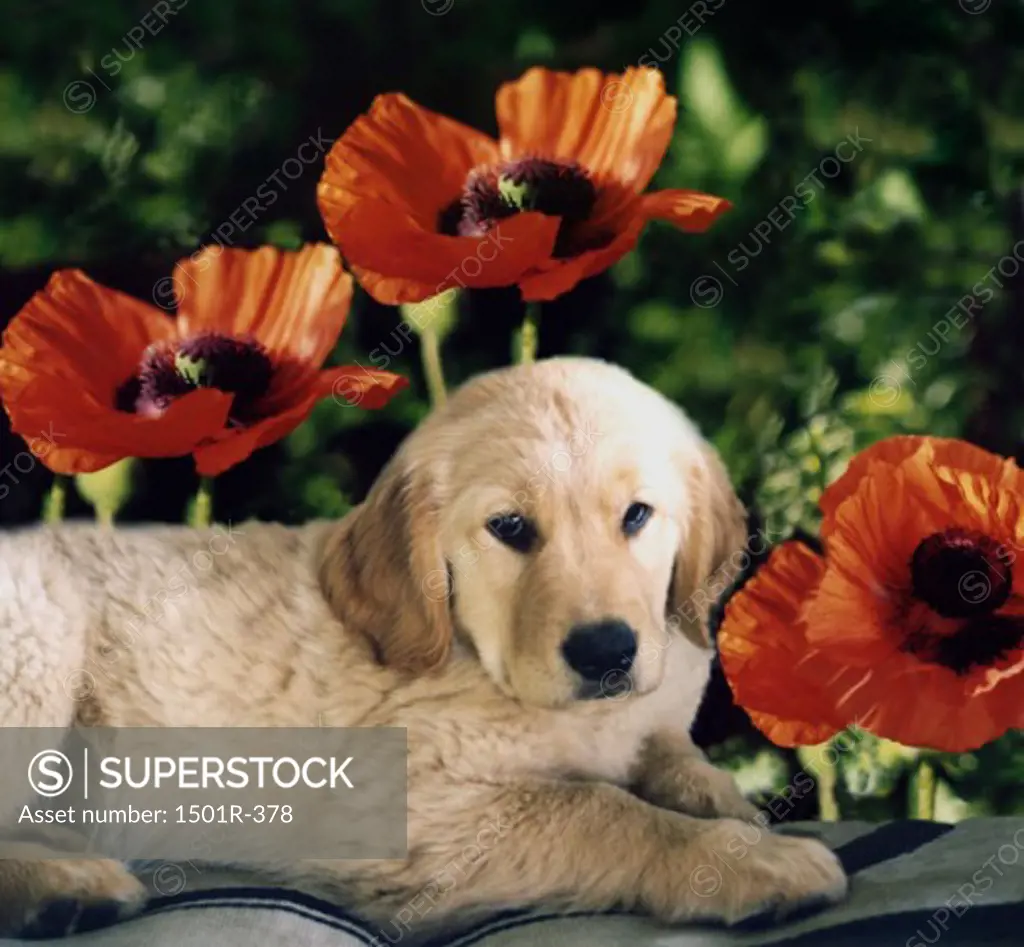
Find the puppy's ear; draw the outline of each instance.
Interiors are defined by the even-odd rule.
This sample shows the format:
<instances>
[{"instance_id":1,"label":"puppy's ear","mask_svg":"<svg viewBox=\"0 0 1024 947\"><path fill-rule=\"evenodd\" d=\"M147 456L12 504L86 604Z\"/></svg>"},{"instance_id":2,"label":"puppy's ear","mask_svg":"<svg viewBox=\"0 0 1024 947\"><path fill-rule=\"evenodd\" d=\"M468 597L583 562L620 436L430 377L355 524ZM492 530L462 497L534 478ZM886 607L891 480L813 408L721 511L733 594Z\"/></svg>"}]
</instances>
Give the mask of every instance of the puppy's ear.
<instances>
[{"instance_id":1,"label":"puppy's ear","mask_svg":"<svg viewBox=\"0 0 1024 947\"><path fill-rule=\"evenodd\" d=\"M689 638L702 647L710 647L709 612L717 597L724 590L723 577L714 575L733 554L746 546L746 513L736 494L723 464L714 448L703 441L697 456L690 453L682 465L690 499L689 518L676 558L668 608L670 627L677 627Z\"/></svg>"},{"instance_id":2,"label":"puppy's ear","mask_svg":"<svg viewBox=\"0 0 1024 947\"><path fill-rule=\"evenodd\" d=\"M364 503L351 512L337 527L326 544L321 569L321 582L329 603L347 628L371 638L382 663L411 672L423 672L439 665L446 658L453 638L448 575L439 537L439 506L434 479L428 466L412 467L401 450L379 477Z\"/></svg>"}]
</instances>

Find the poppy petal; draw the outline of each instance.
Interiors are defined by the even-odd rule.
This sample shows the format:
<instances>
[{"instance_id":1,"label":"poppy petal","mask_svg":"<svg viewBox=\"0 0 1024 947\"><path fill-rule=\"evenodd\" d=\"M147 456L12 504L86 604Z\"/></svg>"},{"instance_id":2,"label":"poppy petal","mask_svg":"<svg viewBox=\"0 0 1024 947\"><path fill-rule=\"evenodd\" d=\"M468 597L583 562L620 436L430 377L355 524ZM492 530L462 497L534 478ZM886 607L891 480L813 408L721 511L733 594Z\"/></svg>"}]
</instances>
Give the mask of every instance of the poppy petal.
<instances>
[{"instance_id":1,"label":"poppy petal","mask_svg":"<svg viewBox=\"0 0 1024 947\"><path fill-rule=\"evenodd\" d=\"M631 251L637 242L644 224L644 219L639 212L640 198L629 189L612 181L600 189L592 214L588 220L574 226L568 235L570 244L578 244L582 248L573 255L547 260L520 281L521 292L525 301L550 300L570 290L581 281L605 270Z\"/></svg>"},{"instance_id":2,"label":"poppy petal","mask_svg":"<svg viewBox=\"0 0 1024 947\"><path fill-rule=\"evenodd\" d=\"M986 535L1002 550L1014 551L1024 543L1024 499L1017 490L983 474L931 465L940 450L951 460L954 444L932 445L928 440L896 467L875 459L855 491L836 508L828 549L829 567L805 615L809 645L800 665L828 675L828 688L840 709L868 730L902 743L950 751L970 750L998 737L1011 726L1024 695L1024 676L1019 673L1024 653L1019 645L1002 654L997 647L978 666L957 652L957 664L948 666L930 655L936 641L951 641L966 632L979 635L995 633L983 624L968 630L963 619L940 616L916 595L910 566L919 543L953 527ZM990 465L971 450L958 454L970 464ZM1024 592L1024 577L1014 576L1013 592ZM983 583L984 574L967 573ZM1002 611L1013 617L1013 604ZM964 585L961 595L976 590ZM1006 470L994 468L1000 478Z\"/></svg>"},{"instance_id":3,"label":"poppy petal","mask_svg":"<svg viewBox=\"0 0 1024 947\"><path fill-rule=\"evenodd\" d=\"M791 541L774 548L768 560L729 602L716 638L722 666L737 703L749 711L753 721L772 741L784 746L824 742L846 724L814 677L799 674L798 665L806 644L801 616L807 600L812 597L825 572L825 561L802 543Z\"/></svg>"},{"instance_id":4,"label":"poppy petal","mask_svg":"<svg viewBox=\"0 0 1024 947\"><path fill-rule=\"evenodd\" d=\"M842 729L831 724L810 722L805 720L793 720L781 718L775 715L759 711L747 710L748 715L756 727L776 746L787 747L814 746L827 741Z\"/></svg>"},{"instance_id":5,"label":"poppy petal","mask_svg":"<svg viewBox=\"0 0 1024 947\"><path fill-rule=\"evenodd\" d=\"M903 469L876 464L858 490L839 507L828 543L829 569L807 611L808 638L812 643L848 646L850 660L863 664L878 658L870 649L872 641L888 652L901 641L897 617L909 594L910 573L909 566L916 547L923 538L950 525L950 515L934 495L915 487Z\"/></svg>"},{"instance_id":6,"label":"poppy petal","mask_svg":"<svg viewBox=\"0 0 1024 947\"><path fill-rule=\"evenodd\" d=\"M352 277L344 271L338 250L326 244L312 244L293 252L266 246L253 251L208 247L190 259L179 262L174 270L174 284L178 302L179 333L183 336L209 331L235 336L253 336L274 355L297 359L319 366L334 347L348 315L353 289Z\"/></svg>"},{"instance_id":7,"label":"poppy petal","mask_svg":"<svg viewBox=\"0 0 1024 947\"><path fill-rule=\"evenodd\" d=\"M261 420L249 426L222 431L209 441L196 447L193 451L197 472L202 476L217 476L246 459L259 448L275 443L297 428L310 414L317 401L317 397L310 397L285 411Z\"/></svg>"},{"instance_id":8,"label":"poppy petal","mask_svg":"<svg viewBox=\"0 0 1024 947\"><path fill-rule=\"evenodd\" d=\"M405 377L383 370L369 369L359 365L325 369L319 373L316 385L317 397L331 397L342 406L355 406L368 410L375 410L383 407L396 395L408 387L409 383Z\"/></svg>"},{"instance_id":9,"label":"poppy petal","mask_svg":"<svg viewBox=\"0 0 1024 947\"><path fill-rule=\"evenodd\" d=\"M492 164L500 158L497 143L483 133L422 107L399 93L376 96L368 113L358 118L331 147L318 189L319 205L333 239L335 228L347 235L344 219L362 199L377 200L410 217L418 229L436 234L439 214L461 195L468 171L477 166ZM336 240L347 255L345 244Z\"/></svg>"},{"instance_id":10,"label":"poppy petal","mask_svg":"<svg viewBox=\"0 0 1024 947\"><path fill-rule=\"evenodd\" d=\"M657 170L671 138L676 116L676 99L666 93L661 72L650 68L630 68L620 75L605 75L592 68L569 74L536 67L527 71L519 80L501 85L495 100L503 154L507 158L529 155L577 162L597 177L618 180L637 192L642 191Z\"/></svg>"},{"instance_id":11,"label":"poppy petal","mask_svg":"<svg viewBox=\"0 0 1024 947\"><path fill-rule=\"evenodd\" d=\"M880 659L868 667L843 665L825 650L811 648L803 663L811 671L821 658L831 674L827 688L834 695L837 708L858 726L875 734L905 745L924 747L947 752L963 752L975 749L1003 735L1014 723L1014 711L1024 699L1023 677L1016 675L1016 687L1006 689L1012 711L1007 713L1000 690L995 692L999 697L975 694L965 681L947 668L914 660Z\"/></svg>"},{"instance_id":12,"label":"poppy petal","mask_svg":"<svg viewBox=\"0 0 1024 947\"><path fill-rule=\"evenodd\" d=\"M33 402L32 410L19 415L13 429L31 438L55 417L63 419L53 425L54 448L40 455L42 462L55 473L70 474L96 471L126 457L164 458L186 455L200 442L215 435L225 427L233 400L231 395L212 389L198 389L176 400L158 417L147 417L97 405L84 405L72 410L47 408L47 396L37 397L33 391L26 392L26 399Z\"/></svg>"},{"instance_id":13,"label":"poppy petal","mask_svg":"<svg viewBox=\"0 0 1024 947\"><path fill-rule=\"evenodd\" d=\"M449 237L421 230L381 201L368 199L353 208L346 219L344 236L331 232L361 280L368 270L377 278L362 284L378 301L387 304L422 301L453 287L494 287L515 284L523 274L551 257L560 220L537 213L523 213L502 221L482 237Z\"/></svg>"},{"instance_id":14,"label":"poppy petal","mask_svg":"<svg viewBox=\"0 0 1024 947\"><path fill-rule=\"evenodd\" d=\"M407 378L385 371L369 369L360 366L345 366L322 371L306 389L305 396L272 415L244 428L221 431L211 441L196 448L193 452L198 472L204 476L215 476L246 459L254 452L283 438L305 421L319 400L331 396L341 406L356 406L368 410L380 409L395 395L408 386Z\"/></svg>"},{"instance_id":15,"label":"poppy petal","mask_svg":"<svg viewBox=\"0 0 1024 947\"><path fill-rule=\"evenodd\" d=\"M722 198L696 191L673 189L644 194L641 200L643 211L647 219L665 221L688 233L702 233L709 229L720 216L732 208L733 204Z\"/></svg>"},{"instance_id":16,"label":"poppy petal","mask_svg":"<svg viewBox=\"0 0 1024 947\"><path fill-rule=\"evenodd\" d=\"M38 459L49 469L57 475L75 475L79 473L93 473L107 468L128 456L121 452L104 454L89 449L59 446L48 451Z\"/></svg>"},{"instance_id":17,"label":"poppy petal","mask_svg":"<svg viewBox=\"0 0 1024 947\"><path fill-rule=\"evenodd\" d=\"M419 302L434 297L437 293L437 283L420 281L398 276L387 276L359 266L349 260L351 271L362 288L375 300L390 305L396 305L407 302Z\"/></svg>"},{"instance_id":18,"label":"poppy petal","mask_svg":"<svg viewBox=\"0 0 1024 947\"><path fill-rule=\"evenodd\" d=\"M974 445L958 439L913 435L900 435L881 440L858 453L850 462L845 472L824 491L818 503L823 515L822 534L826 537L834 527L836 511L843 502L854 493L876 465L897 466L922 450L924 459L936 466L954 467L995 479L1008 485L1017 484L1024 488L1021 472L1014 462L990 453Z\"/></svg>"},{"instance_id":19,"label":"poppy petal","mask_svg":"<svg viewBox=\"0 0 1024 947\"><path fill-rule=\"evenodd\" d=\"M497 143L483 134L419 106L402 95L387 95L376 98L368 115L359 118L333 146L318 188L318 203L328 232L373 297L386 304L421 301L454 286L491 287L515 283L520 274L550 255L557 231L557 221L538 214L523 214L502 223L483 238L447 236L439 231L441 213L461 197L467 174L474 167L492 164L500 158Z\"/></svg>"},{"instance_id":20,"label":"poppy petal","mask_svg":"<svg viewBox=\"0 0 1024 947\"><path fill-rule=\"evenodd\" d=\"M174 336L174 322L158 309L122 293L95 283L78 269L55 272L43 290L35 294L7 326L0 351L0 395L9 409L20 402L28 385L46 377L63 384L62 402L85 393L112 406L117 388L134 373L148 344Z\"/></svg>"},{"instance_id":21,"label":"poppy petal","mask_svg":"<svg viewBox=\"0 0 1024 947\"><path fill-rule=\"evenodd\" d=\"M519 282L523 300L529 301L542 301L551 300L569 291L584 279L604 271L632 250L638 241L643 225L642 219L637 218L623 231L617 234L610 244L600 249L584 252L576 256L564 259L552 259L537 270L522 277Z\"/></svg>"}]
</instances>

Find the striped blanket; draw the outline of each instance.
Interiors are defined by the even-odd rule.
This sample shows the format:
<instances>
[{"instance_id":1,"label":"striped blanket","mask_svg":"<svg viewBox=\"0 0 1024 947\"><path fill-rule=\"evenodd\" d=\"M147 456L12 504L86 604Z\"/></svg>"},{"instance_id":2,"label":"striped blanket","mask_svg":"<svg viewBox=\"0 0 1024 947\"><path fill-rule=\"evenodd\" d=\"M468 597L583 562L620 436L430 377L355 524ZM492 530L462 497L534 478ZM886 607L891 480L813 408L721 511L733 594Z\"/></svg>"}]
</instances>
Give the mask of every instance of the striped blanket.
<instances>
[{"instance_id":1,"label":"striped blanket","mask_svg":"<svg viewBox=\"0 0 1024 947\"><path fill-rule=\"evenodd\" d=\"M74 936L75 947L294 947L381 947L402 942L408 947L750 947L769 945L776 947L922 947L940 942L946 947L1024 945L1024 818L985 818L949 825L915 821L792 825L784 830L819 836L838 853L852 879L850 897L844 903L818 913L779 924L754 918L738 928L703 926L670 929L643 917L624 913L592 914L505 913L465 928L417 939L405 932L371 930L343 910L298 892L241 883L241 879L221 878L214 887L155 897L141 918ZM13 947L15 941L0 941L0 947Z\"/></svg>"}]
</instances>

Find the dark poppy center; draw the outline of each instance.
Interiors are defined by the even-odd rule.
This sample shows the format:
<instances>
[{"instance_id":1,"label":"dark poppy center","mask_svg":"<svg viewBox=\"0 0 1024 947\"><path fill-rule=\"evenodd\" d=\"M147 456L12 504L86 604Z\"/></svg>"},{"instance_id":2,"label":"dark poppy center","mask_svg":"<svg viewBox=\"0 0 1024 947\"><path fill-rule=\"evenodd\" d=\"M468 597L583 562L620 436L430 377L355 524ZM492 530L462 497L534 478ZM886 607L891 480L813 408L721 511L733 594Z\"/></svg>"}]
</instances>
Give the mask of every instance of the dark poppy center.
<instances>
[{"instance_id":1,"label":"dark poppy center","mask_svg":"<svg viewBox=\"0 0 1024 947\"><path fill-rule=\"evenodd\" d=\"M137 373L119 388L116 400L118 408L149 416L160 415L175 399L199 388L212 388L234 395L230 418L231 424L242 425L250 423L256 418L256 402L268 391L273 375L273 365L264 347L254 339L231 337L209 331L177 342L154 344L146 349Z\"/></svg>"},{"instance_id":2,"label":"dark poppy center","mask_svg":"<svg viewBox=\"0 0 1024 947\"><path fill-rule=\"evenodd\" d=\"M571 256L581 252L580 241L574 238L574 230L591 215L597 199L597 190L585 169L576 163L535 158L523 158L490 167L476 168L469 173L461 196L441 212L438 223L439 232L454 236L482 236L502 220L524 211L531 211L561 218L554 254L557 258Z\"/></svg>"},{"instance_id":3,"label":"dark poppy center","mask_svg":"<svg viewBox=\"0 0 1024 947\"><path fill-rule=\"evenodd\" d=\"M1024 638L1024 621L1017 617L1002 615L988 615L968 621L955 635L936 639L933 643L932 659L961 675L976 667L988 667L1020 648Z\"/></svg>"},{"instance_id":4,"label":"dark poppy center","mask_svg":"<svg viewBox=\"0 0 1024 947\"><path fill-rule=\"evenodd\" d=\"M1012 589L1012 565L1005 551L996 541L980 532L957 528L931 534L916 547L911 562L913 594L944 618L965 619L992 614L1006 603Z\"/></svg>"},{"instance_id":5,"label":"dark poppy center","mask_svg":"<svg viewBox=\"0 0 1024 947\"><path fill-rule=\"evenodd\" d=\"M504 202L519 211L535 211L551 216L558 216L572 222L581 222L589 216L596 202L597 191L586 171L575 162L563 162L532 158L525 158L502 165L499 169L497 182L498 192Z\"/></svg>"},{"instance_id":6,"label":"dark poppy center","mask_svg":"<svg viewBox=\"0 0 1024 947\"><path fill-rule=\"evenodd\" d=\"M1002 614L988 614L967 620L951 634L938 634L923 628L909 635L901 648L916 655L922 660L941 665L962 676L977 668L988 668L1009 657L1024 644L1024 618Z\"/></svg>"}]
</instances>

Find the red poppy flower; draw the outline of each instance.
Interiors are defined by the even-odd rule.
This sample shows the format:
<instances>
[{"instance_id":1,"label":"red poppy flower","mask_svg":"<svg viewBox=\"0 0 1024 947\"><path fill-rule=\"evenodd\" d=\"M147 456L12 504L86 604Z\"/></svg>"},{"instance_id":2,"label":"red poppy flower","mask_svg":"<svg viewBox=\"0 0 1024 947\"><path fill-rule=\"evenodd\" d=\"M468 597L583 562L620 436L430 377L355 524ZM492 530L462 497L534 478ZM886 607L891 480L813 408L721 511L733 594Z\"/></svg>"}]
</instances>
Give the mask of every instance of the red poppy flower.
<instances>
[{"instance_id":1,"label":"red poppy flower","mask_svg":"<svg viewBox=\"0 0 1024 947\"><path fill-rule=\"evenodd\" d=\"M980 474L1006 486L1024 485L1024 478L1014 461L1000 457L962 440L918 435L902 435L884 439L863 450L854 457L843 474L825 490L819 502L823 517L822 534L827 535L833 526L835 512L839 505L855 491L869 472L881 466L896 466L919 451L923 451L922 455L936 470L948 467Z\"/></svg>"},{"instance_id":2,"label":"red poppy flower","mask_svg":"<svg viewBox=\"0 0 1024 947\"><path fill-rule=\"evenodd\" d=\"M676 113L676 99L666 94L660 71L629 68L623 75L603 75L592 68L569 74L535 68L500 88L496 100L499 140L423 108L399 93L377 96L368 114L357 119L331 148L317 194L327 229L365 288L379 301L391 304L423 300L455 286L492 287L518 284L525 300L551 300L623 257L636 243L643 226L652 219L667 220L687 232L703 232L731 205L724 199L684 189L642 194L658 167L671 139Z\"/></svg>"},{"instance_id":3,"label":"red poppy flower","mask_svg":"<svg viewBox=\"0 0 1024 947\"><path fill-rule=\"evenodd\" d=\"M755 725L776 745L793 746L816 744L828 740L846 724L820 682L800 667L807 647L803 608L818 586L825 571L825 560L799 541L789 541L773 549L767 561L728 603L716 637L722 665L737 704L745 708Z\"/></svg>"},{"instance_id":4,"label":"red poppy flower","mask_svg":"<svg viewBox=\"0 0 1024 947\"><path fill-rule=\"evenodd\" d=\"M57 473L93 472L128 456L165 457L193 453L200 474L216 475L290 432L307 417L318 400L332 395L367 408L379 408L407 384L400 376L355 366L320 370L348 316L353 280L343 269L336 249L316 244L292 253L265 247L255 251L209 248L178 265L171 279L179 306L176 320L147 304L96 283L77 270L58 271L9 323L0 350L0 392L15 431L30 439L53 428L55 445L42 460Z\"/></svg>"},{"instance_id":5,"label":"red poppy flower","mask_svg":"<svg viewBox=\"0 0 1024 947\"><path fill-rule=\"evenodd\" d=\"M883 442L864 453L823 497L828 568L805 612L808 646L803 665L827 675L827 687L841 714L877 734L905 744L952 751L974 749L1024 721L1024 571L1017 560L1024 543L1024 479L1016 465L962 442L930 438L901 438Z\"/></svg>"}]
</instances>

